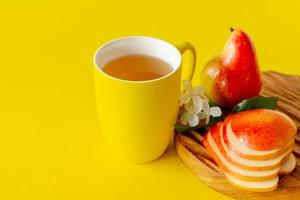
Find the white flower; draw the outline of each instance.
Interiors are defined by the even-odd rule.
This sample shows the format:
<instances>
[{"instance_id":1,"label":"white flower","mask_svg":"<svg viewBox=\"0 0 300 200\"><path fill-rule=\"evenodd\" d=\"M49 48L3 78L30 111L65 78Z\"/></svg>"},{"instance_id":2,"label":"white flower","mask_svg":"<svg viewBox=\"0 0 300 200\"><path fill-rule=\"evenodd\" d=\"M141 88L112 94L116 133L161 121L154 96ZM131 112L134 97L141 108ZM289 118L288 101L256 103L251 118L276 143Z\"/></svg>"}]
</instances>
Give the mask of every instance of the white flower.
<instances>
[{"instance_id":1,"label":"white flower","mask_svg":"<svg viewBox=\"0 0 300 200\"><path fill-rule=\"evenodd\" d=\"M182 105L187 103L191 100L192 100L195 106L201 107L202 101L201 96L203 95L204 89L199 86L193 88L191 83L189 81L185 80L183 81L184 91L180 98L180 104Z\"/></svg>"},{"instance_id":2,"label":"white flower","mask_svg":"<svg viewBox=\"0 0 300 200\"><path fill-rule=\"evenodd\" d=\"M199 123L199 116L198 118L197 114L193 114L189 112L185 112L183 113L182 114L180 120L183 125L185 125L189 124L189 126L193 127L198 125Z\"/></svg>"},{"instance_id":3,"label":"white flower","mask_svg":"<svg viewBox=\"0 0 300 200\"><path fill-rule=\"evenodd\" d=\"M201 112L199 113L199 117L201 120L205 119L205 123L206 125L209 121L210 115L209 109L210 109L209 105L209 101L207 97L205 97L205 99L203 101L203 108Z\"/></svg>"},{"instance_id":4,"label":"white flower","mask_svg":"<svg viewBox=\"0 0 300 200\"><path fill-rule=\"evenodd\" d=\"M211 116L216 117L218 117L222 115L222 112L220 108L216 106L214 107L210 107L210 108L209 112Z\"/></svg>"},{"instance_id":5,"label":"white flower","mask_svg":"<svg viewBox=\"0 0 300 200\"><path fill-rule=\"evenodd\" d=\"M205 119L205 123L206 125L209 121L210 116L217 117L221 116L222 114L221 109L218 107L210 107L208 98L202 93L204 93L204 89L199 86L193 88L191 83L189 81L185 80L183 81L184 91L180 98L180 104L184 109L182 113L181 111L180 122L184 125L190 124L189 125L190 127L194 127L198 125L200 121Z\"/></svg>"}]
</instances>

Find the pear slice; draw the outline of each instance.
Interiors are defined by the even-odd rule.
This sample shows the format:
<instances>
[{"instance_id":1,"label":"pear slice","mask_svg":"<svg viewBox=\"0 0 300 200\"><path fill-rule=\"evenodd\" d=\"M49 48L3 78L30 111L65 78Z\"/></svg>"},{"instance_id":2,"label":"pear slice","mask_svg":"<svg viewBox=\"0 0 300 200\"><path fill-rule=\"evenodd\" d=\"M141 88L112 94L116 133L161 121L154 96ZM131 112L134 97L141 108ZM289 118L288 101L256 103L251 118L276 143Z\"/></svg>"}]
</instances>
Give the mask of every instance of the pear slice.
<instances>
[{"instance_id":1,"label":"pear slice","mask_svg":"<svg viewBox=\"0 0 300 200\"><path fill-rule=\"evenodd\" d=\"M208 132L203 142L206 147L211 155L212 155L217 163L224 172L239 179L249 181L259 181L271 179L276 177L277 176L280 169L280 167L275 168L270 170L259 170L255 171L247 170L235 166L228 161L222 154L217 143L216 144L215 137L220 133L213 133L213 137L211 133L212 132Z\"/></svg>"},{"instance_id":2,"label":"pear slice","mask_svg":"<svg viewBox=\"0 0 300 200\"><path fill-rule=\"evenodd\" d=\"M263 109L255 109L241 112L228 116L225 120L225 126L228 136L229 140L236 139L234 144L242 144L242 146L248 148L236 148L230 149L235 152L243 154L258 155L262 157L269 156L273 154L279 155L281 152L286 150L288 144L290 144L294 141L294 137L297 131L297 128L295 124L288 116L281 112L275 110ZM230 126L227 127L227 125L230 121ZM223 139L226 141L226 138Z\"/></svg>"},{"instance_id":3,"label":"pear slice","mask_svg":"<svg viewBox=\"0 0 300 200\"><path fill-rule=\"evenodd\" d=\"M295 169L296 165L296 159L294 155L292 154L290 154L289 158L286 162L285 161L282 165L280 169L279 174L284 175L286 175L290 173Z\"/></svg>"},{"instance_id":4,"label":"pear slice","mask_svg":"<svg viewBox=\"0 0 300 200\"><path fill-rule=\"evenodd\" d=\"M262 109L242 112L237 114L231 115L226 118L224 123L220 122L213 126L205 136L203 142L209 153L225 175L229 182L240 188L252 191L264 192L273 190L277 187L280 174L284 175L292 172L296 165L296 161L292 151L300 155L300 144L294 144L294 137L296 133L296 126L289 117L277 111Z\"/></svg>"},{"instance_id":5,"label":"pear slice","mask_svg":"<svg viewBox=\"0 0 300 200\"><path fill-rule=\"evenodd\" d=\"M290 148L283 152L279 155L273 158L266 159L262 160L256 160L244 158L232 152L225 143L224 138L225 135L226 137L227 131L232 133L230 120L227 125L226 129L223 129L223 124L220 130L220 134L222 147L230 160L233 161L233 164L245 169L253 170L260 169L272 169L276 168L281 165L283 160L287 160L288 159L291 152L292 152L292 148ZM247 149L248 147L244 145L240 145L240 148L245 148Z\"/></svg>"},{"instance_id":6,"label":"pear slice","mask_svg":"<svg viewBox=\"0 0 300 200\"><path fill-rule=\"evenodd\" d=\"M225 175L228 181L235 186L239 188L257 192L266 192L275 190L277 187L279 179L278 176L274 178L269 180L259 181L258 182L248 181L241 180L237 178L225 173Z\"/></svg>"},{"instance_id":7,"label":"pear slice","mask_svg":"<svg viewBox=\"0 0 300 200\"><path fill-rule=\"evenodd\" d=\"M241 157L248 159L257 160L264 160L274 158L284 153L290 148L293 146L294 141L290 140L286 146L284 148L280 149L265 151L256 150L248 147L248 146L239 141L239 140L236 136L231 127L231 120L228 120L224 125L224 131L223 135L226 146L232 153L232 154L236 154Z\"/></svg>"}]
</instances>

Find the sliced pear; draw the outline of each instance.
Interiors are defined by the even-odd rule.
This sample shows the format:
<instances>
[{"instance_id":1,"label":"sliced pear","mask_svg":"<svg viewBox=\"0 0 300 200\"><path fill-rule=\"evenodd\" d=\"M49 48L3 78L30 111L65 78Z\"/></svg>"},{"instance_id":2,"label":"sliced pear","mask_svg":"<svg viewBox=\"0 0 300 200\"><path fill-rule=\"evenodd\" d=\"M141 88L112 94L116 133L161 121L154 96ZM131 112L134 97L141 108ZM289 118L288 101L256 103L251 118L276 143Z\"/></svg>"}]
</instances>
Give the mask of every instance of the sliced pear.
<instances>
[{"instance_id":1,"label":"sliced pear","mask_svg":"<svg viewBox=\"0 0 300 200\"><path fill-rule=\"evenodd\" d=\"M290 173L295 169L296 163L295 157L292 153L293 150L295 154L300 155L300 144L294 144L296 131L296 126L290 118L284 114L277 111L262 109L242 112L237 114L231 115L226 118L224 123L220 122L213 126L203 139L203 144L225 175L229 182L237 187L248 190L260 192L272 191L277 187L280 174L284 175Z\"/></svg>"},{"instance_id":2,"label":"sliced pear","mask_svg":"<svg viewBox=\"0 0 300 200\"><path fill-rule=\"evenodd\" d=\"M277 153L279 150L279 149L267 151L263 151L257 150L250 148L246 145L239 141L235 134L232 130L231 123L231 119L226 126L226 131L228 140L233 147L234 147L243 154L247 154L255 156L264 156Z\"/></svg>"},{"instance_id":3,"label":"sliced pear","mask_svg":"<svg viewBox=\"0 0 300 200\"><path fill-rule=\"evenodd\" d=\"M239 188L257 192L266 192L275 190L277 187L279 179L278 176L272 179L268 180L254 182L252 181L246 181L242 180L230 175L225 173L225 175L230 183Z\"/></svg>"},{"instance_id":4,"label":"sliced pear","mask_svg":"<svg viewBox=\"0 0 300 200\"><path fill-rule=\"evenodd\" d=\"M211 132L208 132L205 139L204 140L204 144L208 150L213 156L215 160L220 167L224 172L242 180L253 181L259 181L271 179L276 177L278 174L280 167L275 168L270 170L259 170L255 171L247 170L237 167L233 165L227 160L225 158L222 154L214 138L211 134ZM218 133L213 133L216 134L220 134Z\"/></svg>"},{"instance_id":5,"label":"sliced pear","mask_svg":"<svg viewBox=\"0 0 300 200\"><path fill-rule=\"evenodd\" d=\"M224 142L226 145L227 149L229 149L232 153L244 158L254 160L262 160L271 159L277 157L282 154L286 152L287 150L288 149L292 147L294 143L292 139L284 148L280 149L273 150L267 151L262 151L249 148L248 146L239 141L239 140L236 136L231 127L231 122L229 119L224 125L223 131Z\"/></svg>"},{"instance_id":6,"label":"sliced pear","mask_svg":"<svg viewBox=\"0 0 300 200\"><path fill-rule=\"evenodd\" d=\"M282 164L280 169L279 174L284 175L286 175L290 173L295 169L296 165L296 159L294 155L292 154L290 155L288 160Z\"/></svg>"},{"instance_id":7,"label":"sliced pear","mask_svg":"<svg viewBox=\"0 0 300 200\"><path fill-rule=\"evenodd\" d=\"M229 150L229 149L225 143L224 138L223 136L227 134L225 133L227 132L223 133L223 124L220 130L220 134L222 147L230 160L233 161L233 164L245 169L253 170L266 169L272 169L276 168L281 165L282 162L285 158L288 159L289 155L292 151L292 148L291 148L279 155L273 158L261 160L257 160L249 159L241 157ZM228 125L229 127L230 130L230 121Z\"/></svg>"},{"instance_id":8,"label":"sliced pear","mask_svg":"<svg viewBox=\"0 0 300 200\"><path fill-rule=\"evenodd\" d=\"M287 143L288 145L291 140L294 140L294 137L297 131L297 128L295 124L288 116L281 112L275 110L265 109L255 109L237 113L226 118L226 122L230 120L231 124L231 128L236 137L240 142L249 147L249 149L267 152L277 151L286 147Z\"/></svg>"}]
</instances>

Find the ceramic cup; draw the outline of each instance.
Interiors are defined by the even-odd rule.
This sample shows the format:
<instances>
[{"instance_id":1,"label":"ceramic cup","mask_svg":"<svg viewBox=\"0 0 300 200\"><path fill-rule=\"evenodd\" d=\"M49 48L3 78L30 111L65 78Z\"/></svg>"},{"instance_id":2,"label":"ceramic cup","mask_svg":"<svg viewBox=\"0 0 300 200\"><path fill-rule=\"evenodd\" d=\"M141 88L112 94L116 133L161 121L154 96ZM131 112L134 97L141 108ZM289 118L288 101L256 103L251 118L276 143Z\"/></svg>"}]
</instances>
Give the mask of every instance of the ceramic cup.
<instances>
[{"instance_id":1,"label":"ceramic cup","mask_svg":"<svg viewBox=\"0 0 300 200\"><path fill-rule=\"evenodd\" d=\"M169 43L160 39L143 36L132 36L114 40L105 44L97 50L94 57L96 98L101 130L105 140L112 150L123 159L133 163L145 163L156 159L161 156L166 149L173 134L177 116L182 76L182 70L181 65L184 52L190 51L190 60L185 68L185 79L192 79L194 72L196 60L196 55L195 50L191 44L187 42L182 43L176 47ZM116 58L133 54L138 54L152 56L156 57L166 62L172 67L172 71L164 76L153 80L137 81L124 80L116 78L107 74L102 70L105 64Z\"/></svg>"}]
</instances>

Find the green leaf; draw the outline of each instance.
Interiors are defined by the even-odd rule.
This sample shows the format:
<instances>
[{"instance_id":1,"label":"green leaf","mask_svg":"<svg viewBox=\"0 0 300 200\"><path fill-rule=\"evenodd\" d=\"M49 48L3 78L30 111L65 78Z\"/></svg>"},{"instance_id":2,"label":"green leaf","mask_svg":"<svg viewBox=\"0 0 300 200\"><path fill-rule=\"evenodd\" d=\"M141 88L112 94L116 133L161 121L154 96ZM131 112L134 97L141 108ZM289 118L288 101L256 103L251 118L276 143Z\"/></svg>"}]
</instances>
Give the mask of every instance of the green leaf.
<instances>
[{"instance_id":1,"label":"green leaf","mask_svg":"<svg viewBox=\"0 0 300 200\"><path fill-rule=\"evenodd\" d=\"M208 124L205 126L210 127L223 120L223 117L213 117L211 115L208 123Z\"/></svg>"},{"instance_id":2,"label":"green leaf","mask_svg":"<svg viewBox=\"0 0 300 200\"><path fill-rule=\"evenodd\" d=\"M256 97L244 100L239 103L232 109L232 113L235 113L252 109L262 108L269 109L275 109L277 105L278 99L278 97L268 97L258 96Z\"/></svg>"},{"instance_id":3,"label":"green leaf","mask_svg":"<svg viewBox=\"0 0 300 200\"><path fill-rule=\"evenodd\" d=\"M200 126L191 127L180 124L175 124L175 127L176 131L181 132L187 132L198 129L199 127Z\"/></svg>"}]
</instances>

